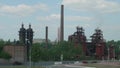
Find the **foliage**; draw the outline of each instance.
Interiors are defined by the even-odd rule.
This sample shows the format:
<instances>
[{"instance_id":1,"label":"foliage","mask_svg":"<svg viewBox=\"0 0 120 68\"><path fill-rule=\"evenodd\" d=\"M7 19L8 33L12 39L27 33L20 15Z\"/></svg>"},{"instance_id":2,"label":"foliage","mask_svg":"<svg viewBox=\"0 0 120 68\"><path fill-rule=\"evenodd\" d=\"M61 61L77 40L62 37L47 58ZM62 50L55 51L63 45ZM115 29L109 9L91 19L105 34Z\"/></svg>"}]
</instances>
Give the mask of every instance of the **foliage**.
<instances>
[{"instance_id":1,"label":"foliage","mask_svg":"<svg viewBox=\"0 0 120 68\"><path fill-rule=\"evenodd\" d=\"M116 41L112 40L107 42L107 47L110 47L108 46L113 45L115 50L115 54L117 58L120 58L119 55L120 57L120 40Z\"/></svg>"},{"instance_id":2,"label":"foliage","mask_svg":"<svg viewBox=\"0 0 120 68\"><path fill-rule=\"evenodd\" d=\"M39 43L34 44L32 48L32 61L36 62L39 61L60 61L61 59L61 55L63 55L63 60L79 60L80 58L81 55L82 57L82 50L81 45L78 45L76 48L73 43L65 41L64 42L60 42L53 45L54 44L49 44L47 45L44 43L39 44Z\"/></svg>"},{"instance_id":3,"label":"foliage","mask_svg":"<svg viewBox=\"0 0 120 68\"><path fill-rule=\"evenodd\" d=\"M10 40L9 38L8 42L7 40L5 44L8 45L12 44Z\"/></svg>"},{"instance_id":4,"label":"foliage","mask_svg":"<svg viewBox=\"0 0 120 68\"><path fill-rule=\"evenodd\" d=\"M8 60L12 57L7 53L3 51L3 46L4 46L6 42L5 41L1 39L0 42L0 58L2 58Z\"/></svg>"},{"instance_id":5,"label":"foliage","mask_svg":"<svg viewBox=\"0 0 120 68\"><path fill-rule=\"evenodd\" d=\"M0 52L1 52L3 47L5 44L5 43L1 38L0 43Z\"/></svg>"},{"instance_id":6,"label":"foliage","mask_svg":"<svg viewBox=\"0 0 120 68\"><path fill-rule=\"evenodd\" d=\"M40 44L35 44L33 45L31 51L32 49L31 53L32 61L37 62L39 61L41 56L40 57L41 53L41 49L39 45Z\"/></svg>"},{"instance_id":7,"label":"foliage","mask_svg":"<svg viewBox=\"0 0 120 68\"><path fill-rule=\"evenodd\" d=\"M3 51L1 51L0 54L0 58L2 58L8 60L12 57L7 53Z\"/></svg>"}]
</instances>

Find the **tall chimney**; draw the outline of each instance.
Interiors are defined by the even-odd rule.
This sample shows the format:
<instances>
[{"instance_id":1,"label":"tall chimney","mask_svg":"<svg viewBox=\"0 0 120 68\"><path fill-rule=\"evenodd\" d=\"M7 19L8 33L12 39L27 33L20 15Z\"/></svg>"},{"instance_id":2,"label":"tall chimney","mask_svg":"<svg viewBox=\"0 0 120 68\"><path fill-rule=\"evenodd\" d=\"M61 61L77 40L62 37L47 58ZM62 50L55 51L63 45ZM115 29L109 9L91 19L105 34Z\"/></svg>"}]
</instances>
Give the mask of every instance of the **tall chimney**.
<instances>
[{"instance_id":1,"label":"tall chimney","mask_svg":"<svg viewBox=\"0 0 120 68\"><path fill-rule=\"evenodd\" d=\"M46 26L46 44L48 44L48 26Z\"/></svg>"},{"instance_id":2,"label":"tall chimney","mask_svg":"<svg viewBox=\"0 0 120 68\"><path fill-rule=\"evenodd\" d=\"M58 40L56 41L60 42L60 28L58 28Z\"/></svg>"},{"instance_id":3,"label":"tall chimney","mask_svg":"<svg viewBox=\"0 0 120 68\"><path fill-rule=\"evenodd\" d=\"M64 5L61 5L61 19L60 32L60 41L64 41Z\"/></svg>"}]
</instances>

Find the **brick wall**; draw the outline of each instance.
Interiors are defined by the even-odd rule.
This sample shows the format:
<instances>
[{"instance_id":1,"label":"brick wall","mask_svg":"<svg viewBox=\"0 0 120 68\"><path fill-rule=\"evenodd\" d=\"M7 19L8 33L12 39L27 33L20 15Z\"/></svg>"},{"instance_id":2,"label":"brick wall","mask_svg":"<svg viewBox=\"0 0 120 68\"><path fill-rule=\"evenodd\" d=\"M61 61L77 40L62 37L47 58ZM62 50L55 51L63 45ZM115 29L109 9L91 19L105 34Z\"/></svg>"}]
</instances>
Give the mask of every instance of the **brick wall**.
<instances>
[{"instance_id":1,"label":"brick wall","mask_svg":"<svg viewBox=\"0 0 120 68\"><path fill-rule=\"evenodd\" d=\"M26 60L26 54L27 56L26 52L27 48L26 50L26 46L22 45L8 45L4 46L3 50L11 55L13 57L9 60L12 62L15 62L16 61L24 63Z\"/></svg>"}]
</instances>

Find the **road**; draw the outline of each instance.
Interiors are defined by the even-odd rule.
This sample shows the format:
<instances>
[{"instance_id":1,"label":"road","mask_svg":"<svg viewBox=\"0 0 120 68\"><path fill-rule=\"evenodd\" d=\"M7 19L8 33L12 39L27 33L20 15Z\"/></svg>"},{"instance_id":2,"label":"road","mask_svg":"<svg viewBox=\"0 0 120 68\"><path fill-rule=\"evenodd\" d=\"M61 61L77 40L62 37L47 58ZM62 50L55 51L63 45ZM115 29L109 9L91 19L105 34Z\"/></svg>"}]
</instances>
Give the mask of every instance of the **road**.
<instances>
[{"instance_id":1,"label":"road","mask_svg":"<svg viewBox=\"0 0 120 68\"><path fill-rule=\"evenodd\" d=\"M66 65L63 64L59 65L54 65L46 67L48 68L96 68L94 67L86 67L82 66L78 65L80 66L76 65Z\"/></svg>"}]
</instances>

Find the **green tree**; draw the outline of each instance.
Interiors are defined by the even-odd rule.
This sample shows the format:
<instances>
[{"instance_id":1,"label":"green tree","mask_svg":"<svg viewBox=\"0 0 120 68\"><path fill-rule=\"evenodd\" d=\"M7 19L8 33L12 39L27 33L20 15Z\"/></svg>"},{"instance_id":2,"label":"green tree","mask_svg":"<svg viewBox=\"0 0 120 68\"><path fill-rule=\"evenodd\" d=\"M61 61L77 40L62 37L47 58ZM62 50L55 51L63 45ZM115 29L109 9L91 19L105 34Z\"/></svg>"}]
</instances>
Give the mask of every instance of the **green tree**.
<instances>
[{"instance_id":1,"label":"green tree","mask_svg":"<svg viewBox=\"0 0 120 68\"><path fill-rule=\"evenodd\" d=\"M55 47L51 50L53 55L54 57L55 55L55 59L57 60L61 60L60 59L60 56L63 55L63 60L72 60L76 58L76 56L82 55L82 49L80 44L78 47L75 47L73 43L65 41L62 42L60 42L53 46ZM58 58L58 57L59 57L59 58ZM56 59L56 58L57 58L57 59Z\"/></svg>"},{"instance_id":2,"label":"green tree","mask_svg":"<svg viewBox=\"0 0 120 68\"><path fill-rule=\"evenodd\" d=\"M69 42L65 41L62 42L59 42L55 44L49 44L47 45L44 43L39 44L39 43L33 45L32 48L32 61L36 62L41 61L60 61L61 59L61 55L63 55L63 60L80 60L81 58L82 56L83 58L82 47L83 46L79 45L76 47L75 47L74 43Z\"/></svg>"},{"instance_id":3,"label":"green tree","mask_svg":"<svg viewBox=\"0 0 120 68\"><path fill-rule=\"evenodd\" d=\"M120 55L120 40L116 41L112 40L107 42L107 47L110 47L108 46L113 45L115 50L115 55L117 59Z\"/></svg>"},{"instance_id":4,"label":"green tree","mask_svg":"<svg viewBox=\"0 0 120 68\"><path fill-rule=\"evenodd\" d=\"M41 53L43 53L41 51L40 44L37 43L37 44L32 45L31 52L31 59L33 62L37 62L40 61L41 57Z\"/></svg>"},{"instance_id":5,"label":"green tree","mask_svg":"<svg viewBox=\"0 0 120 68\"><path fill-rule=\"evenodd\" d=\"M7 53L3 51L1 51L0 54L0 58L2 58L8 60L11 58L10 54Z\"/></svg>"},{"instance_id":6,"label":"green tree","mask_svg":"<svg viewBox=\"0 0 120 68\"><path fill-rule=\"evenodd\" d=\"M5 44L5 43L1 38L0 41L0 53L2 51L3 47Z\"/></svg>"}]
</instances>

